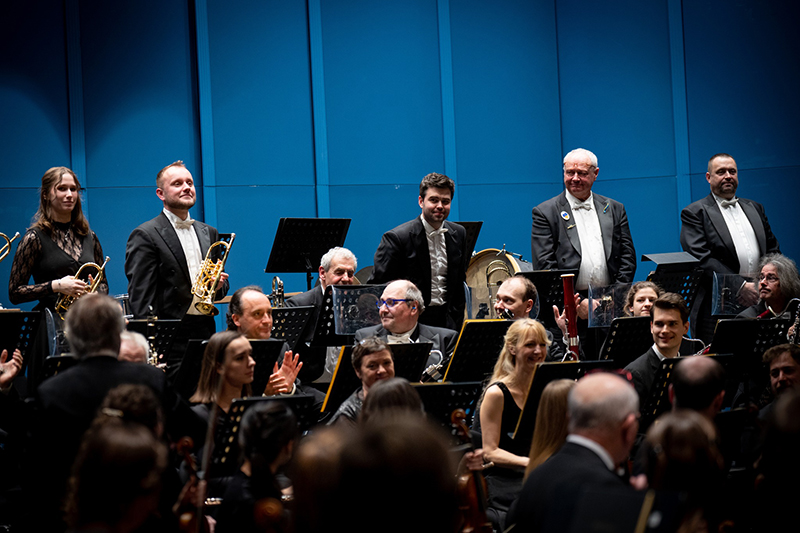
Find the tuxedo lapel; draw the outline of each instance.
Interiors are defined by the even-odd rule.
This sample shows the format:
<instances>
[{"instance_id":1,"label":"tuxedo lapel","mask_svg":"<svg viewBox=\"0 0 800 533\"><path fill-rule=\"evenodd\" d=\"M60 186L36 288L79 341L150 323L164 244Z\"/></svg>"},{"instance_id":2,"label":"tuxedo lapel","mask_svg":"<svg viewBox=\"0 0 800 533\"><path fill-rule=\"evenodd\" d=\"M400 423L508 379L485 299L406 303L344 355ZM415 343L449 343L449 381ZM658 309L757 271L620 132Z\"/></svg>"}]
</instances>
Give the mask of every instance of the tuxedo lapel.
<instances>
[{"instance_id":1,"label":"tuxedo lapel","mask_svg":"<svg viewBox=\"0 0 800 533\"><path fill-rule=\"evenodd\" d=\"M560 220L565 232L568 237L570 242L577 253L580 256L582 252L578 231L571 208L564 192L556 199L556 206ZM566 213L566 218L564 215Z\"/></svg>"},{"instance_id":2,"label":"tuxedo lapel","mask_svg":"<svg viewBox=\"0 0 800 533\"><path fill-rule=\"evenodd\" d=\"M766 236L762 220L754 206L748 201L740 199L739 204L747 217L756 236L759 246L759 256L764 255L766 250Z\"/></svg>"},{"instance_id":3,"label":"tuxedo lapel","mask_svg":"<svg viewBox=\"0 0 800 533\"><path fill-rule=\"evenodd\" d=\"M429 302L430 298L431 274L431 263L427 237L421 220L417 216L411 236L414 247L419 258L419 266L421 270L420 274L421 284L420 289L425 295L426 287L428 292L427 296Z\"/></svg>"},{"instance_id":4,"label":"tuxedo lapel","mask_svg":"<svg viewBox=\"0 0 800 533\"><path fill-rule=\"evenodd\" d=\"M613 211L610 207L610 203L607 198L593 193L594 205L601 229L602 236L606 261L610 260L613 244L613 234L614 228Z\"/></svg>"},{"instance_id":5,"label":"tuxedo lapel","mask_svg":"<svg viewBox=\"0 0 800 533\"><path fill-rule=\"evenodd\" d=\"M171 252L190 286L194 282L190 278L187 262L180 242L174 229L163 211L158 219L158 232L161 237Z\"/></svg>"},{"instance_id":6,"label":"tuxedo lapel","mask_svg":"<svg viewBox=\"0 0 800 533\"><path fill-rule=\"evenodd\" d=\"M196 222L193 225L199 241L201 252L202 259L204 259L209 248L211 246L209 230L207 225Z\"/></svg>"},{"instance_id":7,"label":"tuxedo lapel","mask_svg":"<svg viewBox=\"0 0 800 533\"><path fill-rule=\"evenodd\" d=\"M703 205L709 219L712 223L724 245L730 252L736 263L736 271L739 268L738 259L733 241L729 230L718 205L711 193L706 199Z\"/></svg>"}]
</instances>

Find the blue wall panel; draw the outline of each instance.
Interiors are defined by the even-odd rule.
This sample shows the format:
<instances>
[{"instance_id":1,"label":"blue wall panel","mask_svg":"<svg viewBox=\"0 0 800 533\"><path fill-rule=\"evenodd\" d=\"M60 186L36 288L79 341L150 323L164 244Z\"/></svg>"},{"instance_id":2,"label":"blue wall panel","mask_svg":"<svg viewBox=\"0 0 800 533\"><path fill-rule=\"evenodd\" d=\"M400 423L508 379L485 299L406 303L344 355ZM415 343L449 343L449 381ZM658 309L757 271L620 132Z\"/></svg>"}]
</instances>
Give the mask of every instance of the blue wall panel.
<instances>
[{"instance_id":1,"label":"blue wall panel","mask_svg":"<svg viewBox=\"0 0 800 533\"><path fill-rule=\"evenodd\" d=\"M428 0L396 0L386 1L359 0L346 2L322 1L322 30L324 59L327 136L331 185L371 183L417 183L427 172L442 171L444 165L437 15L435 2Z\"/></svg>"},{"instance_id":2,"label":"blue wall panel","mask_svg":"<svg viewBox=\"0 0 800 533\"><path fill-rule=\"evenodd\" d=\"M489 182L510 183L549 180L549 175L559 171L561 156L561 136L558 100L558 67L556 49L554 3L503 1L489 3L474 0L466 2L455 1L450 4L452 34L453 77L458 169L459 184L479 184Z\"/></svg>"},{"instance_id":3,"label":"blue wall panel","mask_svg":"<svg viewBox=\"0 0 800 533\"><path fill-rule=\"evenodd\" d=\"M270 2L251 0L233 3L218 1L209 2L209 26L214 133L214 145L218 185L258 185L279 184L314 185L314 154L311 107L311 96L306 5L304 1Z\"/></svg>"},{"instance_id":4,"label":"blue wall panel","mask_svg":"<svg viewBox=\"0 0 800 533\"><path fill-rule=\"evenodd\" d=\"M676 171L668 22L666 2L642 2L635 0L589 3L578 0L558 0L556 12L558 23L558 52L564 153L576 147L588 148L598 155L601 174L608 178L674 175Z\"/></svg>"}]
</instances>

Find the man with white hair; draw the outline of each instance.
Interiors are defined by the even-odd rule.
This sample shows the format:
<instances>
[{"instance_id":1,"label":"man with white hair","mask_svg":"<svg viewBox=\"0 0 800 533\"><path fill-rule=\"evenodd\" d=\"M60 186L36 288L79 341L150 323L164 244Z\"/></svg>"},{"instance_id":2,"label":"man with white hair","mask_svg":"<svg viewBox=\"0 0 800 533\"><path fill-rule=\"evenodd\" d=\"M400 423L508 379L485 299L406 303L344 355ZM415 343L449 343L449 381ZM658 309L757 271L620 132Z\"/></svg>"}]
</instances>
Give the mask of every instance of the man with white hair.
<instances>
[{"instance_id":1,"label":"man with white hair","mask_svg":"<svg viewBox=\"0 0 800 533\"><path fill-rule=\"evenodd\" d=\"M569 531L581 492L586 489L619 488L627 486L614 470L628 457L637 435L639 406L638 397L633 387L619 376L608 373L597 373L582 377L568 395L569 432L566 443L551 458L531 472L517 500L510 509L506 525L516 524L515 531L535 532L544 531Z\"/></svg>"}]
</instances>

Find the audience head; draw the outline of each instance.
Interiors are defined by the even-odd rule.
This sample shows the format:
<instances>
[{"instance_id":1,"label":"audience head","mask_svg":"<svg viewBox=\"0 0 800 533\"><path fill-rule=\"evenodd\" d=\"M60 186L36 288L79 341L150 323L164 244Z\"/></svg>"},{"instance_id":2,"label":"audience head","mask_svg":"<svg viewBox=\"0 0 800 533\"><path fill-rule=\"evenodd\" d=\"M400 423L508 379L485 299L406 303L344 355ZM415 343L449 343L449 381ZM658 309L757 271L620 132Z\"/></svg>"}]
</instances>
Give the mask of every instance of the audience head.
<instances>
[{"instance_id":1,"label":"audience head","mask_svg":"<svg viewBox=\"0 0 800 533\"><path fill-rule=\"evenodd\" d=\"M524 318L513 322L508 329L504 339L504 344L499 357L495 365L491 382L501 380L516 373L521 368L520 365L532 366L545 360L547 347L550 343L543 325L534 319Z\"/></svg>"},{"instance_id":2,"label":"audience head","mask_svg":"<svg viewBox=\"0 0 800 533\"><path fill-rule=\"evenodd\" d=\"M137 384L122 384L110 390L101 404L97 417L93 420L93 425L99 425L120 420L139 424L150 430L156 438L161 438L164 429L163 412L161 402L152 389L145 385Z\"/></svg>"},{"instance_id":3,"label":"audience head","mask_svg":"<svg viewBox=\"0 0 800 533\"><path fill-rule=\"evenodd\" d=\"M498 290L494 307L499 317L502 310L504 309L511 313L513 319L528 318L538 298L536 288L532 281L524 276L515 275L503 281Z\"/></svg>"},{"instance_id":4,"label":"audience head","mask_svg":"<svg viewBox=\"0 0 800 533\"><path fill-rule=\"evenodd\" d=\"M682 296L675 293L663 293L653 304L650 316L651 320L651 331L654 342L661 354L670 358L678 355L683 336L688 333L688 309Z\"/></svg>"},{"instance_id":5,"label":"audience head","mask_svg":"<svg viewBox=\"0 0 800 533\"><path fill-rule=\"evenodd\" d=\"M86 235L89 230L89 225L82 212L81 186L75 173L67 167L52 167L43 175L39 192L40 204L34 218L34 226L41 228L47 235L51 234L54 222L66 217L68 212L73 229L81 236Z\"/></svg>"},{"instance_id":6,"label":"audience head","mask_svg":"<svg viewBox=\"0 0 800 533\"><path fill-rule=\"evenodd\" d=\"M759 264L759 298L769 306L777 313L781 313L789 302L794 298L800 297L800 278L795 261L781 254L773 253L762 257Z\"/></svg>"},{"instance_id":7,"label":"audience head","mask_svg":"<svg viewBox=\"0 0 800 533\"><path fill-rule=\"evenodd\" d=\"M130 331L121 331L120 340L119 360L138 363L146 363L150 354L150 347L146 338L141 333Z\"/></svg>"},{"instance_id":8,"label":"audience head","mask_svg":"<svg viewBox=\"0 0 800 533\"><path fill-rule=\"evenodd\" d=\"M580 148L568 152L563 161L564 180L566 191L578 199L583 201L588 199L591 193L592 187L599 173L597 158L591 151Z\"/></svg>"},{"instance_id":9,"label":"audience head","mask_svg":"<svg viewBox=\"0 0 800 533\"><path fill-rule=\"evenodd\" d=\"M216 401L221 379L223 385L242 391L242 396L251 396L251 385L253 378L255 363L252 357L252 347L245 336L235 331L222 331L213 335L208 341L204 352L201 371L197 389L190 401L194 403L210 403Z\"/></svg>"},{"instance_id":10,"label":"audience head","mask_svg":"<svg viewBox=\"0 0 800 533\"><path fill-rule=\"evenodd\" d=\"M421 399L417 392L405 378L393 377L376 383L370 390L370 394L364 399L363 405L360 415L360 422L364 424L386 418L409 413L423 415L424 411Z\"/></svg>"},{"instance_id":11,"label":"audience head","mask_svg":"<svg viewBox=\"0 0 800 533\"><path fill-rule=\"evenodd\" d=\"M414 329L417 325L420 315L424 310L424 299L416 285L406 280L396 280L386 286L381 296L379 311L382 327L393 334L405 333Z\"/></svg>"},{"instance_id":12,"label":"audience head","mask_svg":"<svg viewBox=\"0 0 800 533\"><path fill-rule=\"evenodd\" d=\"M627 294L626 299L625 312L627 316L650 316L652 307L654 302L663 292L657 284L649 281L641 281L633 284Z\"/></svg>"},{"instance_id":13,"label":"audience head","mask_svg":"<svg viewBox=\"0 0 800 533\"><path fill-rule=\"evenodd\" d=\"M319 278L323 291L329 285L349 285L354 283L355 279L355 272L357 268L357 260L354 254L348 249L341 247L334 247L322 256L319 271Z\"/></svg>"},{"instance_id":14,"label":"audience head","mask_svg":"<svg viewBox=\"0 0 800 533\"><path fill-rule=\"evenodd\" d=\"M249 285L235 291L229 304L226 318L228 330L237 331L249 339L270 339L273 324L272 313L272 306L268 298L260 287L255 285Z\"/></svg>"},{"instance_id":15,"label":"audience head","mask_svg":"<svg viewBox=\"0 0 800 533\"><path fill-rule=\"evenodd\" d=\"M782 394L786 391L795 387L800 378L800 346L793 344L781 344L770 348L766 350L762 357L764 363L768 366L769 370L770 382L772 391L776 396Z\"/></svg>"},{"instance_id":16,"label":"audience head","mask_svg":"<svg viewBox=\"0 0 800 533\"><path fill-rule=\"evenodd\" d=\"M639 405L638 396L632 385L619 376L608 373L594 373L582 377L569 393L568 402L569 423L568 427L571 434L580 435L595 441L603 447L617 464L626 458L634 442L638 428Z\"/></svg>"},{"instance_id":17,"label":"audience head","mask_svg":"<svg viewBox=\"0 0 800 533\"><path fill-rule=\"evenodd\" d=\"M73 354L80 358L96 355L111 355L118 358L120 348L120 336L124 328L124 320L120 307L115 300L106 295L98 293L90 293L83 296L73 303L66 315L65 334Z\"/></svg>"},{"instance_id":18,"label":"audience head","mask_svg":"<svg viewBox=\"0 0 800 533\"><path fill-rule=\"evenodd\" d=\"M546 385L542 393L537 410L536 422L529 457L529 463L525 473L526 477L537 467L543 463L564 444L568 431L568 419L567 406L569 393L575 385L575 381L567 379L560 379L551 382Z\"/></svg>"},{"instance_id":19,"label":"audience head","mask_svg":"<svg viewBox=\"0 0 800 533\"><path fill-rule=\"evenodd\" d=\"M449 215L452 200L454 197L455 185L452 179L442 174L432 173L425 176L421 182L418 201L424 220L434 228L438 230Z\"/></svg>"},{"instance_id":20,"label":"audience head","mask_svg":"<svg viewBox=\"0 0 800 533\"><path fill-rule=\"evenodd\" d=\"M377 337L373 336L362 340L355 344L352 354L351 361L356 374L361 381L365 399L369 390L376 382L394 377L394 359L389 345Z\"/></svg>"},{"instance_id":21,"label":"audience head","mask_svg":"<svg viewBox=\"0 0 800 533\"><path fill-rule=\"evenodd\" d=\"M717 153L709 159L706 177L712 193L721 198L726 199L732 199L735 195L738 185L738 176L737 165L734 159L729 154L723 153Z\"/></svg>"},{"instance_id":22,"label":"audience head","mask_svg":"<svg viewBox=\"0 0 800 533\"><path fill-rule=\"evenodd\" d=\"M103 531L134 531L157 507L161 475L167 463L167 449L154 436L151 431L139 424L118 419L92 428L86 433L75 461L66 505L69 526L73 529L81 530L90 525Z\"/></svg>"},{"instance_id":23,"label":"audience head","mask_svg":"<svg viewBox=\"0 0 800 533\"><path fill-rule=\"evenodd\" d=\"M683 358L677 362L673 369L670 396L674 410L687 409L699 412L712 420L719 411L724 397L725 375L723 367L711 357L701 356Z\"/></svg>"}]
</instances>

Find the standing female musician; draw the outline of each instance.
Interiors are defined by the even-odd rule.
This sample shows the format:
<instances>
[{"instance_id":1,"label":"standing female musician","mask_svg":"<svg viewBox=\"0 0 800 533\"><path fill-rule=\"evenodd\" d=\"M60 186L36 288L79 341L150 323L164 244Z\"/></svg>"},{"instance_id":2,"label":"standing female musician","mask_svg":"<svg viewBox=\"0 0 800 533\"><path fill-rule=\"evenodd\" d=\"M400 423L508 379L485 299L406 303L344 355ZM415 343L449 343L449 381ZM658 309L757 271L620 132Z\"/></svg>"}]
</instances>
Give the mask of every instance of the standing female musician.
<instances>
[{"instance_id":1,"label":"standing female musician","mask_svg":"<svg viewBox=\"0 0 800 533\"><path fill-rule=\"evenodd\" d=\"M483 395L474 429L481 432L484 457L487 462L492 462L496 465L485 473L489 494L489 508L487 514L494 524L503 530L503 523L509 506L521 489L523 474L529 462L527 443L516 442L511 438L526 400L533 372L536 364L544 361L549 342L544 327L538 321L530 319L515 320L509 328L504 340L504 346L496 363L493 374Z\"/></svg>"},{"instance_id":2,"label":"standing female musician","mask_svg":"<svg viewBox=\"0 0 800 533\"><path fill-rule=\"evenodd\" d=\"M99 241L82 213L80 193L82 189L75 173L66 167L53 167L44 174L40 190L40 205L32 224L18 246L11 270L9 285L9 300L15 304L39 299L37 310L46 308L53 310L60 294L78 297L87 292L88 284L74 277L80 266L88 262L93 262L99 265L103 263L103 252ZM99 292L108 293L108 285L104 282L97 287ZM33 286L28 283L32 275L34 282Z\"/></svg>"},{"instance_id":3,"label":"standing female musician","mask_svg":"<svg viewBox=\"0 0 800 533\"><path fill-rule=\"evenodd\" d=\"M639 317L640 316L650 316L653 303L663 292L661 288L653 282L647 281L640 281L632 285L626 296L625 312L627 316Z\"/></svg>"}]
</instances>

